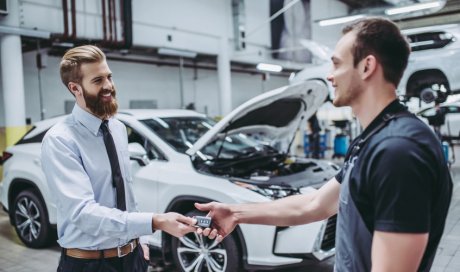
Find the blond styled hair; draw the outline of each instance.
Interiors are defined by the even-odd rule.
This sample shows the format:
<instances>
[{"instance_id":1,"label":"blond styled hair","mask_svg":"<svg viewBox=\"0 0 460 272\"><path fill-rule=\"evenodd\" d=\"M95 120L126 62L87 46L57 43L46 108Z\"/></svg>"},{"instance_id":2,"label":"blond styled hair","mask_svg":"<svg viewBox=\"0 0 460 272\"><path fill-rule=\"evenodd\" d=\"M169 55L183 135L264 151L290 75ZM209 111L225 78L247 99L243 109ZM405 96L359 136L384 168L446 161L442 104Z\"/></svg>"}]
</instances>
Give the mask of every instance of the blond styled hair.
<instances>
[{"instance_id":1,"label":"blond styled hair","mask_svg":"<svg viewBox=\"0 0 460 272\"><path fill-rule=\"evenodd\" d=\"M106 60L105 54L97 47L92 45L86 45L73 48L67 51L64 55L60 63L60 72L61 80L68 89L68 82L75 82L81 84L82 79L82 75L80 69L81 65L85 63L98 63Z\"/></svg>"}]
</instances>

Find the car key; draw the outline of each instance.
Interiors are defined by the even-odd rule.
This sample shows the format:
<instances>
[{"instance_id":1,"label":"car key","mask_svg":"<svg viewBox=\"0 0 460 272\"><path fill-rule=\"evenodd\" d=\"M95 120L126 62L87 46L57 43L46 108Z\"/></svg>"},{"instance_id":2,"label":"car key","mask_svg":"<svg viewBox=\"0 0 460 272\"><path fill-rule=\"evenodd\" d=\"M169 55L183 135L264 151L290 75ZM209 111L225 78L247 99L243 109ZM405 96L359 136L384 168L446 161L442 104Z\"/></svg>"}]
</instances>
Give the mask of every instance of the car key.
<instances>
[{"instance_id":1,"label":"car key","mask_svg":"<svg viewBox=\"0 0 460 272\"><path fill-rule=\"evenodd\" d=\"M201 216L195 216L193 217L197 220L197 224L196 222L195 227L208 228L211 226L211 221L212 221L211 217Z\"/></svg>"}]
</instances>

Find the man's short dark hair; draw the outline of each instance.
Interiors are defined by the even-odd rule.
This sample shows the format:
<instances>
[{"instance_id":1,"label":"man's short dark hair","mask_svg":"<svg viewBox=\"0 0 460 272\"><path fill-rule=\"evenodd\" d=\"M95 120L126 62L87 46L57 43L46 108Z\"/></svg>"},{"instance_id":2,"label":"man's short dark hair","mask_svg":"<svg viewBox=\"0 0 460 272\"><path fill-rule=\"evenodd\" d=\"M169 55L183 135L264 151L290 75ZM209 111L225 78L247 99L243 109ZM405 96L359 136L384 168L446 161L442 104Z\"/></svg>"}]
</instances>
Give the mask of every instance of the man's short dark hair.
<instances>
[{"instance_id":1,"label":"man's short dark hair","mask_svg":"<svg viewBox=\"0 0 460 272\"><path fill-rule=\"evenodd\" d=\"M383 68L384 78L389 82L393 83L397 87L407 65L410 52L410 48L406 39L401 33L399 29L394 23L387 19L375 17L358 20L343 28L342 33L346 34L353 31L356 35L356 39L352 48L352 52L355 67L363 59L369 55L373 55L381 64Z\"/></svg>"}]
</instances>

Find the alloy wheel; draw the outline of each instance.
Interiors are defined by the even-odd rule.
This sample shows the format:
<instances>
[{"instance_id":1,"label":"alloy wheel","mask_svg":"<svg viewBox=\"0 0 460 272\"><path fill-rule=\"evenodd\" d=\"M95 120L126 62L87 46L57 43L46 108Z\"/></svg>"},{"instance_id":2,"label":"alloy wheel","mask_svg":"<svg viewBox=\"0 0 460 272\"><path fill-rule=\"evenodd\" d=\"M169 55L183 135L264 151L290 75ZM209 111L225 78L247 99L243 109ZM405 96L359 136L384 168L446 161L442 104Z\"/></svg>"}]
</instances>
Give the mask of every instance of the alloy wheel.
<instances>
[{"instance_id":1,"label":"alloy wheel","mask_svg":"<svg viewBox=\"0 0 460 272\"><path fill-rule=\"evenodd\" d=\"M195 233L191 233L179 239L179 247L177 247L177 254L181 265L184 271L191 272L210 271L221 272L226 271L227 263L227 253L223 246L214 239L209 239Z\"/></svg>"},{"instance_id":2,"label":"alloy wheel","mask_svg":"<svg viewBox=\"0 0 460 272\"><path fill-rule=\"evenodd\" d=\"M27 197L23 197L18 200L16 207L15 214L15 220L17 228L19 231L19 233L23 239L29 242L37 239L40 233L41 227L40 219L41 221L41 214L39 209L34 201Z\"/></svg>"}]
</instances>

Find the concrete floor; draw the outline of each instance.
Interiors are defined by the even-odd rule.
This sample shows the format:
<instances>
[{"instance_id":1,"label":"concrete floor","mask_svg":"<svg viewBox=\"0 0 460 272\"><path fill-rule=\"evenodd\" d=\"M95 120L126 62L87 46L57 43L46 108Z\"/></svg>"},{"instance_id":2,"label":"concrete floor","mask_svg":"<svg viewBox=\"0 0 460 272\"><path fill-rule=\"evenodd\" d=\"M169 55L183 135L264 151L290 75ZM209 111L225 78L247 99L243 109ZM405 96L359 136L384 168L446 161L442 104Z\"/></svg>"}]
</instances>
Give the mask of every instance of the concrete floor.
<instances>
[{"instance_id":1,"label":"concrete floor","mask_svg":"<svg viewBox=\"0 0 460 272\"><path fill-rule=\"evenodd\" d=\"M7 214L2 209L0 212L0 272L6 271L11 272L40 271L56 271L57 266L60 254L60 247L56 244L50 248L37 250L25 247L20 241L13 228L10 226ZM460 162L456 162L452 166L451 170L454 181L454 193L451 205L443 238L442 239L431 271L436 272L456 272L460 271L460 182ZM306 271L327 272L333 271L333 258L317 265L294 269L276 270L282 272ZM150 271L166 271L162 269L156 269L150 268ZM460 155L460 148L458 148L455 153ZM173 270L167 269L168 272Z\"/></svg>"}]
</instances>

